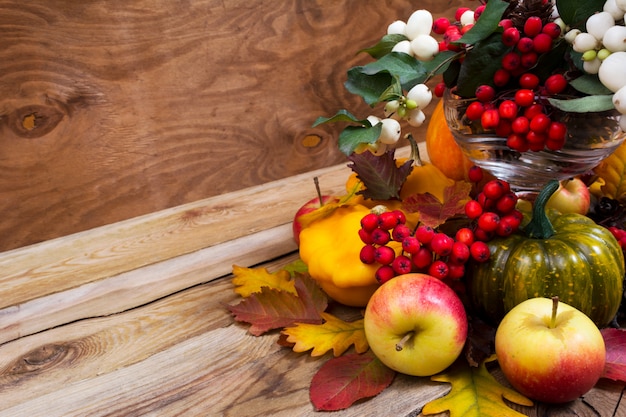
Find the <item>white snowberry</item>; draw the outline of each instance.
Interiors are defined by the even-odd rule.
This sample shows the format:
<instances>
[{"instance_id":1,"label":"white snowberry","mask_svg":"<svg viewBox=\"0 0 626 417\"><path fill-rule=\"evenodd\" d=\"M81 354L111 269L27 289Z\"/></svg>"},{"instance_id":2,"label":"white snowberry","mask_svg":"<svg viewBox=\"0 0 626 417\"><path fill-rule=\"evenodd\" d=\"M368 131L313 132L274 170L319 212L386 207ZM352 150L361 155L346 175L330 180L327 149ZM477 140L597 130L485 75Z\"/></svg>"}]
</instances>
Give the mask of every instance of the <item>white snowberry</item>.
<instances>
[{"instance_id":1,"label":"white snowberry","mask_svg":"<svg viewBox=\"0 0 626 417\"><path fill-rule=\"evenodd\" d=\"M594 59L583 61L583 69L586 73L591 74L598 74L600 68L602 63L596 56Z\"/></svg>"},{"instance_id":2,"label":"white snowberry","mask_svg":"<svg viewBox=\"0 0 626 417\"><path fill-rule=\"evenodd\" d=\"M407 113L406 119L409 124L410 125L414 127L418 127L422 125L426 119L426 116L424 112L418 108L411 110Z\"/></svg>"},{"instance_id":3,"label":"white snowberry","mask_svg":"<svg viewBox=\"0 0 626 417\"><path fill-rule=\"evenodd\" d=\"M610 13L614 20L617 21L623 19L624 15L624 11L620 9L617 5L615 0L607 0L604 5L603 7L603 11Z\"/></svg>"},{"instance_id":4,"label":"white snowberry","mask_svg":"<svg viewBox=\"0 0 626 417\"><path fill-rule=\"evenodd\" d=\"M406 28L406 36L411 40L415 39L419 35L426 35L430 34L433 23L433 19L432 14L427 10L424 9L413 12L407 21Z\"/></svg>"},{"instance_id":5,"label":"white snowberry","mask_svg":"<svg viewBox=\"0 0 626 417\"><path fill-rule=\"evenodd\" d=\"M400 139L401 132L401 128L400 124L397 120L390 118L381 119L382 127L381 133L378 139L380 143L389 145L394 144Z\"/></svg>"},{"instance_id":6,"label":"white snowberry","mask_svg":"<svg viewBox=\"0 0 626 417\"><path fill-rule=\"evenodd\" d=\"M465 26L469 24L474 24L475 22L475 17L474 19L475 14L473 10L468 10L463 13L462 14L460 18L460 22L462 26Z\"/></svg>"},{"instance_id":7,"label":"white snowberry","mask_svg":"<svg viewBox=\"0 0 626 417\"><path fill-rule=\"evenodd\" d=\"M389 25L387 29L387 34L391 35L392 34L398 34L407 36L406 35L406 22L400 20L396 20Z\"/></svg>"},{"instance_id":8,"label":"white snowberry","mask_svg":"<svg viewBox=\"0 0 626 417\"><path fill-rule=\"evenodd\" d=\"M411 48L416 58L422 61L429 61L433 59L439 52L439 44L437 40L433 37L429 35L425 34L420 34L415 37L411 42Z\"/></svg>"},{"instance_id":9,"label":"white snowberry","mask_svg":"<svg viewBox=\"0 0 626 417\"><path fill-rule=\"evenodd\" d=\"M616 25L611 27L605 32L602 42L605 48L612 52L622 51L626 51L626 27L620 25Z\"/></svg>"},{"instance_id":10,"label":"white snowberry","mask_svg":"<svg viewBox=\"0 0 626 417\"><path fill-rule=\"evenodd\" d=\"M408 40L402 40L394 45L393 49L392 47L392 52L396 52L403 53L413 56L413 51L411 46L411 42Z\"/></svg>"},{"instance_id":11,"label":"white snowberry","mask_svg":"<svg viewBox=\"0 0 626 417\"><path fill-rule=\"evenodd\" d=\"M430 103L432 99L432 92L427 85L422 83L423 84L418 84L411 88L407 94L407 99L415 101L417 105L416 109L423 109L427 107Z\"/></svg>"},{"instance_id":12,"label":"white snowberry","mask_svg":"<svg viewBox=\"0 0 626 417\"><path fill-rule=\"evenodd\" d=\"M622 114L626 114L626 87L622 87L614 94L612 100L614 105L618 112Z\"/></svg>"},{"instance_id":13,"label":"white snowberry","mask_svg":"<svg viewBox=\"0 0 626 417\"><path fill-rule=\"evenodd\" d=\"M587 32L594 36L598 40L602 40L605 33L609 28L615 26L615 20L609 12L603 11L592 15L588 18L586 22L586 26Z\"/></svg>"},{"instance_id":14,"label":"white snowberry","mask_svg":"<svg viewBox=\"0 0 626 417\"><path fill-rule=\"evenodd\" d=\"M599 46L599 42L597 38L590 33L582 32L577 35L574 40L573 44L573 49L577 52L583 53L589 50L595 49Z\"/></svg>"},{"instance_id":15,"label":"white snowberry","mask_svg":"<svg viewBox=\"0 0 626 417\"><path fill-rule=\"evenodd\" d=\"M613 92L616 92L626 84L626 52L619 51L611 54L603 61L599 69L598 76L603 85Z\"/></svg>"}]
</instances>

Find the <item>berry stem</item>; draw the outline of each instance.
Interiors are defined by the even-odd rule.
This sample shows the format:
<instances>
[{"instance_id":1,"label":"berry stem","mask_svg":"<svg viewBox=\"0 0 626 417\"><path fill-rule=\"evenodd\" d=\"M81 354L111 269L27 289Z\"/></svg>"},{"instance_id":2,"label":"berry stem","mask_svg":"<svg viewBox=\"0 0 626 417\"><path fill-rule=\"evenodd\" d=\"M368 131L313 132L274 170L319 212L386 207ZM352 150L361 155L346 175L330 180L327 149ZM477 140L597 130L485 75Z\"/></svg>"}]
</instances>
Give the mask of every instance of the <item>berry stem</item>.
<instances>
[{"instance_id":1,"label":"berry stem","mask_svg":"<svg viewBox=\"0 0 626 417\"><path fill-rule=\"evenodd\" d=\"M398 352L403 350L404 346L409 340L415 336L415 332L413 331L411 331L404 335L404 336L396 345L396 351L398 351Z\"/></svg>"},{"instance_id":2,"label":"berry stem","mask_svg":"<svg viewBox=\"0 0 626 417\"><path fill-rule=\"evenodd\" d=\"M559 301L559 297L557 296L553 296L552 299L553 303L552 308L552 313L550 323L550 328L553 329L556 327L556 320L558 307Z\"/></svg>"}]
</instances>

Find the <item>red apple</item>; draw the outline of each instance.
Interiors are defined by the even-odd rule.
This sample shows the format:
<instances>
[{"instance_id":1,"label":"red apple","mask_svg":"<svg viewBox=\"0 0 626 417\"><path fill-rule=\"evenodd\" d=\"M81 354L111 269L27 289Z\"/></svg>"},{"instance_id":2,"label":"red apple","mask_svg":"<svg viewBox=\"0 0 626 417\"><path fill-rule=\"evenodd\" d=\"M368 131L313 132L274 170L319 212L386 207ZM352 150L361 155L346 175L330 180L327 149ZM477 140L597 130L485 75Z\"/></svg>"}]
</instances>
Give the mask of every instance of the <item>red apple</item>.
<instances>
[{"instance_id":1,"label":"red apple","mask_svg":"<svg viewBox=\"0 0 626 417\"><path fill-rule=\"evenodd\" d=\"M605 365L605 347L603 338L598 328L585 314L573 307L554 299L540 297L527 300L519 304L507 313L497 328L495 339L495 347L497 358L503 373L514 388L531 399L551 403L561 403L575 400L593 387L602 375Z\"/></svg>"},{"instance_id":2,"label":"red apple","mask_svg":"<svg viewBox=\"0 0 626 417\"><path fill-rule=\"evenodd\" d=\"M551 196L546 205L547 208L553 208L563 213L576 213L584 215L588 213L590 206L590 191L583 181L580 178L576 177L568 180L561 181L559 187L555 193Z\"/></svg>"},{"instance_id":3,"label":"red apple","mask_svg":"<svg viewBox=\"0 0 626 417\"><path fill-rule=\"evenodd\" d=\"M320 205L320 199L317 197L309 201L301 207L296 213L292 224L293 236L295 241L299 246L299 236L302 229L302 225L299 219L302 216L306 214L314 211L318 209L327 203L332 202L338 202L339 200L336 196L324 195L322 198L322 202Z\"/></svg>"},{"instance_id":4,"label":"red apple","mask_svg":"<svg viewBox=\"0 0 626 417\"><path fill-rule=\"evenodd\" d=\"M440 280L428 275L417 273L412 273L395 277L378 288L367 305L364 317L364 327L367 340L374 354L387 366L401 373L417 376L429 376L441 372L453 363L461 353L467 337L468 326L466 312L460 299L450 287Z\"/></svg>"}]
</instances>

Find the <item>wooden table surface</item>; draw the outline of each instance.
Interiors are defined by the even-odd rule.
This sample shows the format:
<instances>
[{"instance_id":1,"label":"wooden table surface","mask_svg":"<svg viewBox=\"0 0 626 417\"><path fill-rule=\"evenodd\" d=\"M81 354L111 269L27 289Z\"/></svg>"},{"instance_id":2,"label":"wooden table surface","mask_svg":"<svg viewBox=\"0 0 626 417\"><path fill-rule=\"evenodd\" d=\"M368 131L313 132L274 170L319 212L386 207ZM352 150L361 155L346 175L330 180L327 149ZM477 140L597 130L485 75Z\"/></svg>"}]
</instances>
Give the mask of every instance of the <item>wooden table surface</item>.
<instances>
[{"instance_id":1,"label":"wooden table surface","mask_svg":"<svg viewBox=\"0 0 626 417\"><path fill-rule=\"evenodd\" d=\"M277 344L278 332L259 337L250 336L246 325L235 323L225 306L238 300L229 277L233 263L242 266L262 265L273 271L298 256L291 235L290 219L309 193L309 175L299 176L48 242L0 254L0 416L286 416L330 415L314 411L307 394L310 380L325 358L311 358L307 353L299 354ZM332 416L419 416L424 403L445 394L450 386L421 378L398 375L390 389L371 399ZM626 416L626 385L603 380L583 398L563 406L538 405L534 408L512 407L530 416ZM340 166L310 173L319 176L325 190L340 193L348 168Z\"/></svg>"}]
</instances>

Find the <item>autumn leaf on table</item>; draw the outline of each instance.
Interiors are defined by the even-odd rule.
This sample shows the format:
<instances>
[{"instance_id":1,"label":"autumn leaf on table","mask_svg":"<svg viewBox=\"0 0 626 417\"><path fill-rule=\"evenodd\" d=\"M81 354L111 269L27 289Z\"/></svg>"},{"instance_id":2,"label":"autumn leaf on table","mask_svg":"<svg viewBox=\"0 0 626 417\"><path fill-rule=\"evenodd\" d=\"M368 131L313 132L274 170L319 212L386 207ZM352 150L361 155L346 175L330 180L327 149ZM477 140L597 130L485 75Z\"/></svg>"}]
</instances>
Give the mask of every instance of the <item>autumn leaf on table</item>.
<instances>
[{"instance_id":1,"label":"autumn leaf on table","mask_svg":"<svg viewBox=\"0 0 626 417\"><path fill-rule=\"evenodd\" d=\"M394 158L394 151L389 151L380 156L375 156L370 152L354 153L350 155L349 159L351 163L347 165L356 173L359 179L363 182L365 189L357 193L368 199L378 200L399 199L401 188L412 169L413 160L409 160L399 167L398 167Z\"/></svg>"},{"instance_id":2,"label":"autumn leaf on table","mask_svg":"<svg viewBox=\"0 0 626 417\"><path fill-rule=\"evenodd\" d=\"M626 382L626 330L610 328L600 330L604 339L606 348L606 365L602 377L616 381Z\"/></svg>"},{"instance_id":3,"label":"autumn leaf on table","mask_svg":"<svg viewBox=\"0 0 626 417\"><path fill-rule=\"evenodd\" d=\"M286 342L294 344L293 349L296 352L304 352L312 349L311 356L320 356L332 349L335 357L340 356L353 345L357 353L362 353L368 350L369 347L365 336L363 319L358 320L351 322L347 322L327 313L321 313L324 323L318 324L297 323L292 327L286 328L281 332L287 336Z\"/></svg>"},{"instance_id":4,"label":"autumn leaf on table","mask_svg":"<svg viewBox=\"0 0 626 417\"><path fill-rule=\"evenodd\" d=\"M503 398L520 405L532 406L533 402L517 392L502 385L488 372L484 361L479 367L471 367L463 360L459 360L443 373L430 377L433 381L450 383L452 386L450 391L444 396L427 403L422 410L423 415L429 415L449 411L450 417L524 417L524 415L512 409L504 402Z\"/></svg>"},{"instance_id":5,"label":"autumn leaf on table","mask_svg":"<svg viewBox=\"0 0 626 417\"><path fill-rule=\"evenodd\" d=\"M236 305L227 307L236 320L251 324L249 331L253 335L258 336L270 330L290 326L296 323L322 323L321 313L326 310L328 303L327 297L312 279L305 275L297 275L294 281L297 295L286 291L263 287L260 292L252 294Z\"/></svg>"},{"instance_id":6,"label":"autumn leaf on table","mask_svg":"<svg viewBox=\"0 0 626 417\"><path fill-rule=\"evenodd\" d=\"M446 222L450 218L464 213L465 204L470 198L471 184L464 181L459 181L454 184L444 189L444 202L439 201L436 197L429 193L411 195L403 201L403 208L410 212L420 212L420 222L427 226L435 228Z\"/></svg>"},{"instance_id":7,"label":"autumn leaf on table","mask_svg":"<svg viewBox=\"0 0 626 417\"><path fill-rule=\"evenodd\" d=\"M369 349L366 353L345 355L331 359L324 364L313 377L310 387L310 399L317 411L334 411L348 408L355 402L362 399L376 396L385 389L393 382L396 372L384 365Z\"/></svg>"},{"instance_id":8,"label":"autumn leaf on table","mask_svg":"<svg viewBox=\"0 0 626 417\"><path fill-rule=\"evenodd\" d=\"M264 287L271 289L284 291L296 295L296 290L293 281L289 272L285 270L280 270L274 273L270 273L266 268L246 268L233 265L233 275L232 282L236 287L235 292L243 297L248 297L252 294L261 292Z\"/></svg>"}]
</instances>

